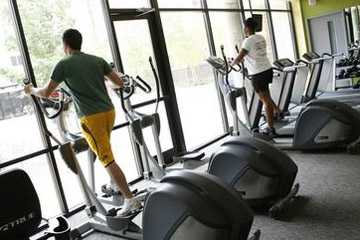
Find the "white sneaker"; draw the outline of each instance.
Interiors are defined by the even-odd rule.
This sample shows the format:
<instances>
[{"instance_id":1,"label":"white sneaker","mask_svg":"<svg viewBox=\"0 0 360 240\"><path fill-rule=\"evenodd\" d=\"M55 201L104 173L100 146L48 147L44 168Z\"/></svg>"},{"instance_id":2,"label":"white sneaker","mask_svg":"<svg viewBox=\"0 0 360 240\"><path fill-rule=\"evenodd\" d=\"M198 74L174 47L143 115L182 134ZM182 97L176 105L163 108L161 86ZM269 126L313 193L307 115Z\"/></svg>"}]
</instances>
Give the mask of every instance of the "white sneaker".
<instances>
[{"instance_id":1,"label":"white sneaker","mask_svg":"<svg viewBox=\"0 0 360 240\"><path fill-rule=\"evenodd\" d=\"M130 198L132 199L124 199L124 204L123 204L121 209L118 213L118 216L126 216L142 208L142 206L140 201L134 198Z\"/></svg>"}]
</instances>

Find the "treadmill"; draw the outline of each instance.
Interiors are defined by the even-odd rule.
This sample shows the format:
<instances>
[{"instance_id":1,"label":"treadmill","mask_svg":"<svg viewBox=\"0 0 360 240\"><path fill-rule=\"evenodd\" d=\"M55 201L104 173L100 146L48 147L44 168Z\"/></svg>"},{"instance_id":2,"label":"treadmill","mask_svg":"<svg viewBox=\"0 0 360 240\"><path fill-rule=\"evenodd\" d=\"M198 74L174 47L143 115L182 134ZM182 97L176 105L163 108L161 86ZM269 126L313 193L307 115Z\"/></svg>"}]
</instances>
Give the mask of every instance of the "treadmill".
<instances>
[{"instance_id":1,"label":"treadmill","mask_svg":"<svg viewBox=\"0 0 360 240\"><path fill-rule=\"evenodd\" d=\"M313 52L309 52L303 55L304 59L306 59L311 67L311 72L305 87L305 90L302 98L302 102L306 103L314 99L331 99L346 103L350 105L355 108L360 110L360 89L343 89L336 91L324 91L329 88L327 86L330 81L329 81L334 75L336 60L335 62L336 55L331 55L326 53L321 56Z\"/></svg>"}]
</instances>

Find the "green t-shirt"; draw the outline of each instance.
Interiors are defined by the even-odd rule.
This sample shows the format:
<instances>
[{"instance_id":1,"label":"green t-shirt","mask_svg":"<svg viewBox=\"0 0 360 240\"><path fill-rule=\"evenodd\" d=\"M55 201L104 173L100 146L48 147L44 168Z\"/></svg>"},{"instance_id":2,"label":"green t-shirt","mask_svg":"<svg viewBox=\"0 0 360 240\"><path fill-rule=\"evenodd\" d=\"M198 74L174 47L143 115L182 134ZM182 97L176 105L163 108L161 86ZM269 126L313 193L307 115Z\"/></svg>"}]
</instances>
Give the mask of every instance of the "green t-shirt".
<instances>
[{"instance_id":1,"label":"green t-shirt","mask_svg":"<svg viewBox=\"0 0 360 240\"><path fill-rule=\"evenodd\" d=\"M108 63L103 59L98 57L86 54L81 52L77 52L61 60L55 67L52 74L51 79L58 83L64 82L70 90L74 101L76 111L79 117L87 116L98 113L109 111L114 108L113 104L109 96L105 85L104 76L112 72L112 70Z\"/></svg>"}]
</instances>

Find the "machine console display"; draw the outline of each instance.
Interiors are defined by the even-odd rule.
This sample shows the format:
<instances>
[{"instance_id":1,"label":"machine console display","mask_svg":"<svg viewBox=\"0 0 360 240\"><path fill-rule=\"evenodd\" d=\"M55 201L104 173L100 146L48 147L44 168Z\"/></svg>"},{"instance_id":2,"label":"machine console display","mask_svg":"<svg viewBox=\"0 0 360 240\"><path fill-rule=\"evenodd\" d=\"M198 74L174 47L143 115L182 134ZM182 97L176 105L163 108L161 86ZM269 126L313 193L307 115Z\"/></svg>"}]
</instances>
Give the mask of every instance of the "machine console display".
<instances>
[{"instance_id":1,"label":"machine console display","mask_svg":"<svg viewBox=\"0 0 360 240\"><path fill-rule=\"evenodd\" d=\"M309 53L305 53L303 56L304 59L310 62L311 61L313 61L315 59L321 58L320 57L317 53L313 52L307 52Z\"/></svg>"},{"instance_id":2,"label":"machine console display","mask_svg":"<svg viewBox=\"0 0 360 240\"><path fill-rule=\"evenodd\" d=\"M284 59L279 59L277 60L273 63L277 68L282 69L286 68L287 67L292 67L294 64L294 62L287 58L282 58Z\"/></svg>"}]
</instances>

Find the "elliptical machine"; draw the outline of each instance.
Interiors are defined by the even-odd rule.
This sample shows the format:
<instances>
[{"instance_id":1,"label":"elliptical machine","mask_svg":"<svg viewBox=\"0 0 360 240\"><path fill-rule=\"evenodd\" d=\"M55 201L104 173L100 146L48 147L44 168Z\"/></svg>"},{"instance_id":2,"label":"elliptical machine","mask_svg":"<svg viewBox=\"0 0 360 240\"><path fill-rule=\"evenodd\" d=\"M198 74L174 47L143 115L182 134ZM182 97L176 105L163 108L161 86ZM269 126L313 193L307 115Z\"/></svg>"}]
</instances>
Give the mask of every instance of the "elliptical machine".
<instances>
[{"instance_id":1,"label":"elliptical machine","mask_svg":"<svg viewBox=\"0 0 360 240\"><path fill-rule=\"evenodd\" d=\"M123 238L139 240L151 240L155 239L164 240L180 240L184 239L193 240L247 240L253 220L253 213L239 195L220 180L214 176L186 171L175 171L162 178L159 188L146 195L144 209L134 212L127 216L117 216L118 208L104 206L89 185L79 164L75 151L77 142L61 142L46 129L47 135L53 139L59 146L61 156L71 171L77 176L86 206L86 211L90 220L73 229L70 233L71 239L80 239L95 231ZM43 111L46 116L53 118L60 115L67 100L59 90L56 100L43 100L33 97L34 102L38 111ZM30 226L32 231L36 226L32 223L22 223L18 228L27 230L27 226ZM134 222L134 218L142 213L142 228ZM251 239L256 240L260 239L260 231L256 231ZM135 86L133 80L128 86L130 90ZM47 109L51 109L55 113L50 113ZM30 232L23 236L30 236ZM131 93L127 91L123 95ZM0 182L2 177L0 174Z\"/></svg>"},{"instance_id":2,"label":"elliptical machine","mask_svg":"<svg viewBox=\"0 0 360 240\"><path fill-rule=\"evenodd\" d=\"M126 92L122 91L118 89L114 89L115 92L119 97L121 101L121 106L126 116L127 121L129 121L129 128L130 136L134 142L136 142L140 150L140 155L135 156L137 161L143 165L143 175L145 180L156 179L161 179L166 174L165 170L166 166L162 151L159 136L160 138L160 118L158 112L160 97L160 84L151 57L149 57L149 62L155 78L156 90L156 104L154 113L150 114L144 114L134 109L131 103L131 97L137 89L141 90L145 93L150 93L152 90L150 85L139 76L135 78L126 75L122 77L125 81L125 86ZM151 127L156 153L156 160L151 154L144 138L143 132L145 128Z\"/></svg>"},{"instance_id":3,"label":"elliptical machine","mask_svg":"<svg viewBox=\"0 0 360 240\"><path fill-rule=\"evenodd\" d=\"M271 218L280 218L283 212L298 193L299 189L299 184L294 184L298 169L296 165L290 157L286 154L272 145L258 138L252 137L244 137L234 136L221 145L217 151L212 154L208 168L208 172L223 179L238 191L253 209L267 209ZM223 47L221 47L222 51L223 59L211 57L208 60L213 67L218 62L216 69L220 69L220 74L223 78L218 79L217 83L222 91L223 96L229 96L233 99L227 103L236 103L236 96L241 97L246 104L246 88L242 88L242 94L231 94L232 87L223 88L223 84L230 85L226 80L229 73L235 70L229 66ZM235 125L249 130L249 124L243 124L237 116L236 104L229 104L229 108L232 110L234 118L240 125ZM244 68L240 68L243 73L243 80L245 81ZM258 102L259 112L262 106ZM227 90L225 93L223 89Z\"/></svg>"}]
</instances>

